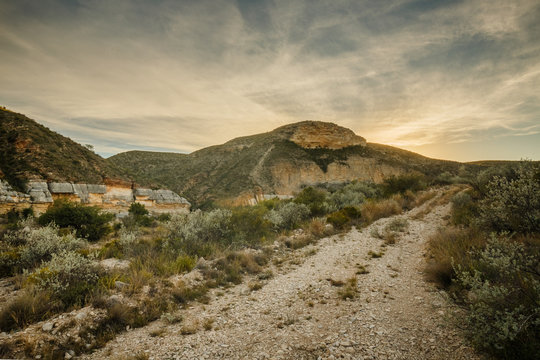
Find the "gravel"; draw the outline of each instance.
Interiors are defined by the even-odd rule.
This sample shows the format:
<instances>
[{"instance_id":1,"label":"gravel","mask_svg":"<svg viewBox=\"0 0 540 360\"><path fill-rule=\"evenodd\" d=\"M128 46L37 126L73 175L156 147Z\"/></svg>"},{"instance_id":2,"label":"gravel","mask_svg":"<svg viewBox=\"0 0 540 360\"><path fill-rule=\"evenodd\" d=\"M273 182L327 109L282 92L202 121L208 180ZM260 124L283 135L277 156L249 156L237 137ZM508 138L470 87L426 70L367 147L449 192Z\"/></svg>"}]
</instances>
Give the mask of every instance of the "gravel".
<instances>
[{"instance_id":1,"label":"gravel","mask_svg":"<svg viewBox=\"0 0 540 360\"><path fill-rule=\"evenodd\" d=\"M158 320L145 327L120 334L105 347L81 358L88 359L119 358L145 353L152 359L418 359L481 359L468 345L450 320L461 315L460 310L448 301L443 294L423 279L425 244L430 235L446 223L442 220L449 212L449 205L436 206L421 220L412 219L414 215L431 204L429 203L402 215L408 220L408 227L399 237L396 244L387 246L381 259L368 256L369 251L379 252L384 241L371 236L373 227L382 228L394 218L382 219L366 228L322 239L318 243L291 253L281 266L271 268L275 277L264 281L262 289L250 292L247 282L226 290L214 290L211 303L206 305L196 303L179 312L185 320L175 325ZM344 287L333 286L329 279L344 281L355 276L358 280L354 299L343 300L339 293ZM186 326L197 329L194 334L182 335ZM365 266L369 273L356 275L360 265Z\"/></svg>"}]
</instances>

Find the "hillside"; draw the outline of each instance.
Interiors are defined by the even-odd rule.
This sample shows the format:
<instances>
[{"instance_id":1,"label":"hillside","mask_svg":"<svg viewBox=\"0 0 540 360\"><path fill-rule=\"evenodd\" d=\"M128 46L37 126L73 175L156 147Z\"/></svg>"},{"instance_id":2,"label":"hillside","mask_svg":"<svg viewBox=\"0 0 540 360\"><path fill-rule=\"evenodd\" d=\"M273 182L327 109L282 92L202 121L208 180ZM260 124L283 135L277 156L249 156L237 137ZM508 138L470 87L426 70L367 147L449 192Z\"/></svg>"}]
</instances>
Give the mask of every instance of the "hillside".
<instances>
[{"instance_id":1,"label":"hillside","mask_svg":"<svg viewBox=\"0 0 540 360\"><path fill-rule=\"evenodd\" d=\"M386 177L407 172L417 172L429 175L436 175L445 171L456 172L463 164L455 162L430 159L421 155L389 146L368 143L350 130L331 123L306 121L284 126L267 133L237 138L220 145L213 146L188 154L130 151L113 156L107 160L115 166L123 169L139 183L152 186L161 185L181 194L191 201L200 205L210 201L224 201L241 202L265 194L290 195L300 190L302 185L350 181L356 179L379 182Z\"/></svg>"},{"instance_id":2,"label":"hillside","mask_svg":"<svg viewBox=\"0 0 540 360\"><path fill-rule=\"evenodd\" d=\"M7 181L18 190L24 190L24 185L28 180L41 179L52 181L63 181L93 183L100 184L105 178L126 179L112 164L83 146L41 125L24 115L0 108L0 178Z\"/></svg>"}]
</instances>

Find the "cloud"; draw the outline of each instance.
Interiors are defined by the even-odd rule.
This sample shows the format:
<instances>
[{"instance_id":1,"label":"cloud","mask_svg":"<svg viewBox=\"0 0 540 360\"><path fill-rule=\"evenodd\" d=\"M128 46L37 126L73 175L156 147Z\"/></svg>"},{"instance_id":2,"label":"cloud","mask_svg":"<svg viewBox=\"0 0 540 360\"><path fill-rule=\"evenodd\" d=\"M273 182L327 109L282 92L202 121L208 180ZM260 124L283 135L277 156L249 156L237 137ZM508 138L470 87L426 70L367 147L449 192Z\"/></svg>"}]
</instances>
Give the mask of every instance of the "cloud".
<instances>
[{"instance_id":1,"label":"cloud","mask_svg":"<svg viewBox=\"0 0 540 360\"><path fill-rule=\"evenodd\" d=\"M536 85L540 83L539 6L533 1L404 1L384 2L362 1L221 1L73 1L0 1L0 99L4 104L82 142L95 144L96 150L104 154L126 150L127 146L186 152L241 136L269 130L286 123L308 119L330 121L346 126L372 141L409 147L448 144L538 134L539 102Z\"/></svg>"}]
</instances>

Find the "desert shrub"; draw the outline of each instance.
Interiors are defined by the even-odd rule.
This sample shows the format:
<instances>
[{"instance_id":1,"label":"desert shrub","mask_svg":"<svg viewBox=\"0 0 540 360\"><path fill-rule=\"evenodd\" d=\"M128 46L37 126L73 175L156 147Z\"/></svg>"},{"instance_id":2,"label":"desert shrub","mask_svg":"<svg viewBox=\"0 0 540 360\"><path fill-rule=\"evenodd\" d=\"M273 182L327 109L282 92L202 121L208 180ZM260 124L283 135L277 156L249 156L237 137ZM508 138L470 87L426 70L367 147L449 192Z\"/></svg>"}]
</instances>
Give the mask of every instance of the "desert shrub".
<instances>
[{"instance_id":1,"label":"desert shrub","mask_svg":"<svg viewBox=\"0 0 540 360\"><path fill-rule=\"evenodd\" d=\"M387 231L398 232L402 232L406 230L408 226L408 222L406 218L402 217L397 217L391 221L385 226L385 230Z\"/></svg>"},{"instance_id":2,"label":"desert shrub","mask_svg":"<svg viewBox=\"0 0 540 360\"><path fill-rule=\"evenodd\" d=\"M309 223L307 230L310 235L315 238L320 238L326 235L327 235L326 224L325 225L326 222L324 218L313 218Z\"/></svg>"},{"instance_id":3,"label":"desert shrub","mask_svg":"<svg viewBox=\"0 0 540 360\"><path fill-rule=\"evenodd\" d=\"M144 204L134 202L130 206L128 212L128 216L124 217L122 220L125 225L132 221L135 225L143 226L147 226L145 227L151 226L153 223L152 217L148 216L149 213Z\"/></svg>"},{"instance_id":4,"label":"desert shrub","mask_svg":"<svg viewBox=\"0 0 540 360\"><path fill-rule=\"evenodd\" d=\"M465 179L458 176L447 171L436 176L432 183L438 185L448 185L461 183L465 183Z\"/></svg>"},{"instance_id":5,"label":"desert shrub","mask_svg":"<svg viewBox=\"0 0 540 360\"><path fill-rule=\"evenodd\" d=\"M21 219L21 213L15 209L13 208L6 213L6 216L7 222L10 228L15 228L17 224Z\"/></svg>"},{"instance_id":6,"label":"desert shrub","mask_svg":"<svg viewBox=\"0 0 540 360\"><path fill-rule=\"evenodd\" d=\"M361 215L360 211L353 207L346 207L331 214L327 218L327 222L333 225L333 227L339 229L343 229L348 227L352 225L355 220L359 219Z\"/></svg>"},{"instance_id":7,"label":"desert shrub","mask_svg":"<svg viewBox=\"0 0 540 360\"><path fill-rule=\"evenodd\" d=\"M227 285L228 283L239 284L242 280L243 274L258 274L262 269L261 267L268 262L268 256L263 253L255 253L244 251L236 251L230 253L216 261L213 269L203 269L204 276L210 280L206 283L210 287L214 287Z\"/></svg>"},{"instance_id":8,"label":"desert shrub","mask_svg":"<svg viewBox=\"0 0 540 360\"><path fill-rule=\"evenodd\" d=\"M266 206L258 204L254 206L245 206L233 208L231 218L231 227L234 231L234 237L237 242L253 244L253 243L257 243L271 235L272 225L265 217L269 210Z\"/></svg>"},{"instance_id":9,"label":"desert shrub","mask_svg":"<svg viewBox=\"0 0 540 360\"><path fill-rule=\"evenodd\" d=\"M376 220L393 215L401 214L402 208L400 202L396 199L384 199L377 201L368 201L363 204L361 208L361 213L365 223L368 224Z\"/></svg>"},{"instance_id":10,"label":"desert shrub","mask_svg":"<svg viewBox=\"0 0 540 360\"><path fill-rule=\"evenodd\" d=\"M189 272L190 271L195 267L196 263L196 259L187 255L180 255L175 259L174 263L174 267L175 273Z\"/></svg>"},{"instance_id":11,"label":"desert shrub","mask_svg":"<svg viewBox=\"0 0 540 360\"><path fill-rule=\"evenodd\" d=\"M489 230L517 232L522 233L531 233L540 232L540 165L529 161L523 161L516 170L516 175L514 179L501 176L496 176L488 183L486 195L479 205L479 214L478 221L479 225Z\"/></svg>"},{"instance_id":12,"label":"desert shrub","mask_svg":"<svg viewBox=\"0 0 540 360\"><path fill-rule=\"evenodd\" d=\"M6 213L7 225L7 229L15 230L21 227L21 222L24 222L25 219L34 217L34 211L32 207L26 208L21 211L12 208Z\"/></svg>"},{"instance_id":13,"label":"desert shrub","mask_svg":"<svg viewBox=\"0 0 540 360\"><path fill-rule=\"evenodd\" d=\"M496 177L503 177L509 180L512 180L516 178L516 172L515 170L516 166L512 164L500 166L492 166L480 172L475 176L470 179L469 183L472 187L475 193L479 194L480 197L484 197L488 192L489 183Z\"/></svg>"},{"instance_id":14,"label":"desert shrub","mask_svg":"<svg viewBox=\"0 0 540 360\"><path fill-rule=\"evenodd\" d=\"M126 227L121 227L118 233L118 240L119 244L123 247L129 247L134 245L137 241L139 236L140 236L140 232L135 230L136 231L131 231L125 228Z\"/></svg>"},{"instance_id":15,"label":"desert shrub","mask_svg":"<svg viewBox=\"0 0 540 360\"><path fill-rule=\"evenodd\" d=\"M171 214L169 213L162 213L157 216L156 220L160 222L166 222L170 221L171 217Z\"/></svg>"},{"instance_id":16,"label":"desert shrub","mask_svg":"<svg viewBox=\"0 0 540 360\"><path fill-rule=\"evenodd\" d=\"M337 291L340 297L344 300L349 299L353 299L356 297L358 290L357 283L357 277L355 276L348 279L347 280L343 285L346 285Z\"/></svg>"},{"instance_id":17,"label":"desert shrub","mask_svg":"<svg viewBox=\"0 0 540 360\"><path fill-rule=\"evenodd\" d=\"M468 192L460 192L453 197L451 201L452 206L451 219L453 224L458 225L463 225L467 226L471 225L472 220L478 216L478 207L476 203Z\"/></svg>"},{"instance_id":18,"label":"desert shrub","mask_svg":"<svg viewBox=\"0 0 540 360\"><path fill-rule=\"evenodd\" d=\"M91 242L96 241L108 233L111 229L108 222L115 218L113 214L104 213L97 207L90 207L60 199L55 201L52 206L49 207L47 211L38 218L38 222L42 225L46 225L54 222L57 225L62 228L71 228L75 230L77 237L84 238Z\"/></svg>"},{"instance_id":19,"label":"desert shrub","mask_svg":"<svg viewBox=\"0 0 540 360\"><path fill-rule=\"evenodd\" d=\"M289 202L280 206L276 209L273 209L268 212L265 217L269 222L273 224L275 230L290 230L295 228L303 221L309 217L310 211L308 207L304 204L298 204L293 202Z\"/></svg>"},{"instance_id":20,"label":"desert shrub","mask_svg":"<svg viewBox=\"0 0 540 360\"><path fill-rule=\"evenodd\" d=\"M393 194L404 194L408 190L415 192L420 190L425 189L426 186L424 177L422 175L412 174L404 174L406 175L394 176L385 179L381 185L384 196L389 196Z\"/></svg>"},{"instance_id":21,"label":"desert shrub","mask_svg":"<svg viewBox=\"0 0 540 360\"><path fill-rule=\"evenodd\" d=\"M453 282L456 278L456 267L469 270L472 269L472 251L485 247L486 241L485 236L476 230L467 228L448 227L441 230L428 239L428 248L429 258L426 269L427 278L442 287L448 289L452 286Z\"/></svg>"},{"instance_id":22,"label":"desert shrub","mask_svg":"<svg viewBox=\"0 0 540 360\"><path fill-rule=\"evenodd\" d=\"M299 249L304 247L314 242L315 239L310 235L308 234L301 234L303 235L296 236L292 238L287 238L284 243L288 248L295 249Z\"/></svg>"},{"instance_id":23,"label":"desert shrub","mask_svg":"<svg viewBox=\"0 0 540 360\"><path fill-rule=\"evenodd\" d=\"M472 252L473 263L472 270L465 270L458 267L457 278L460 285L468 290L467 295L463 297L463 301L470 307L466 319L469 326L470 338L477 347L493 353L502 358L521 359L536 359L540 349L540 257L520 243L512 240L505 236L500 237L492 236L484 249L479 249Z\"/></svg>"},{"instance_id":24,"label":"desert shrub","mask_svg":"<svg viewBox=\"0 0 540 360\"><path fill-rule=\"evenodd\" d=\"M171 219L167 225L168 233L168 239L165 246L180 250L189 255L194 256L209 256L213 251L213 244L226 245L230 243L230 239L231 231L230 227L232 212L229 210L217 209L209 212L203 212L199 210L188 214L175 214Z\"/></svg>"},{"instance_id":25,"label":"desert shrub","mask_svg":"<svg viewBox=\"0 0 540 360\"><path fill-rule=\"evenodd\" d=\"M129 208L128 213L134 216L144 216L149 214L149 213L144 204L134 202L134 203L131 204Z\"/></svg>"},{"instance_id":26,"label":"desert shrub","mask_svg":"<svg viewBox=\"0 0 540 360\"><path fill-rule=\"evenodd\" d=\"M186 304L191 301L198 300L202 299L204 303L207 297L208 289L205 285L200 285L192 287L189 287L183 284L178 285L180 286L174 288L171 292L173 299L177 302L181 304Z\"/></svg>"},{"instance_id":27,"label":"desert shrub","mask_svg":"<svg viewBox=\"0 0 540 360\"><path fill-rule=\"evenodd\" d=\"M11 273L16 273L21 271L25 268L32 268L39 265L41 262L50 260L53 255L62 251L79 249L87 244L84 240L76 238L73 234L69 233L63 236L58 235L58 228L53 225L49 225L42 228L31 228L26 226L19 230L10 232L5 235L4 241L8 244L14 247L0 256L5 261L11 261ZM8 267L5 263L0 265L3 269Z\"/></svg>"},{"instance_id":28,"label":"desert shrub","mask_svg":"<svg viewBox=\"0 0 540 360\"><path fill-rule=\"evenodd\" d=\"M65 307L75 304L84 304L86 297L94 290L99 278L97 266L90 260L75 252L69 251L62 251L61 253L53 254L52 259L27 276L26 283L33 286L38 290L49 291L57 298L61 300Z\"/></svg>"},{"instance_id":29,"label":"desert shrub","mask_svg":"<svg viewBox=\"0 0 540 360\"><path fill-rule=\"evenodd\" d=\"M33 323L44 320L62 308L62 305L59 301L52 298L49 292L39 291L28 289L19 295L11 300L4 306L0 312L0 330L5 332L17 329L22 329Z\"/></svg>"},{"instance_id":30,"label":"desert shrub","mask_svg":"<svg viewBox=\"0 0 540 360\"><path fill-rule=\"evenodd\" d=\"M310 187L306 187L295 197L294 202L298 204L304 204L309 208L311 216L320 216L326 214L328 206L326 202L326 194L324 191Z\"/></svg>"},{"instance_id":31,"label":"desert shrub","mask_svg":"<svg viewBox=\"0 0 540 360\"><path fill-rule=\"evenodd\" d=\"M379 189L375 184L355 181L336 190L331 194L328 197L329 210L336 211L346 207L358 207L368 199L380 196Z\"/></svg>"}]
</instances>

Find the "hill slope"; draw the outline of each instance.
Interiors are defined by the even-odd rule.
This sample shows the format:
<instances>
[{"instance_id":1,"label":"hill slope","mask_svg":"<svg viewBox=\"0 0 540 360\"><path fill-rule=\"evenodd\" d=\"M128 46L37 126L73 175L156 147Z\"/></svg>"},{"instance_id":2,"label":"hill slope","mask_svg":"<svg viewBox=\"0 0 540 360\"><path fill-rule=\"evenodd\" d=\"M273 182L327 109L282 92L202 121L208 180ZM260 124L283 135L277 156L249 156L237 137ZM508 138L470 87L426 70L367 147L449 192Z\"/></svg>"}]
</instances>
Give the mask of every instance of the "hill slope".
<instances>
[{"instance_id":1,"label":"hill slope","mask_svg":"<svg viewBox=\"0 0 540 360\"><path fill-rule=\"evenodd\" d=\"M200 204L209 201L223 200L241 202L263 194L292 194L300 190L301 186L309 184L350 181L356 179L380 182L385 177L412 171L427 174L438 174L444 171L456 172L462 163L430 159L418 154L384 145L370 144L349 130L330 123L305 121L284 126L267 133L237 138L221 145L212 146L189 154L164 153L132 151L119 154L107 159L111 164L124 170L139 183L149 185L161 185L181 194L193 202Z\"/></svg>"},{"instance_id":2,"label":"hill slope","mask_svg":"<svg viewBox=\"0 0 540 360\"><path fill-rule=\"evenodd\" d=\"M68 138L56 133L21 114L0 108L0 177L8 181L11 185L20 190L24 190L24 182L33 179L43 179L53 181L65 181L95 183L102 183L105 178L125 179L121 172L116 169L112 164L86 148Z\"/></svg>"}]
</instances>

